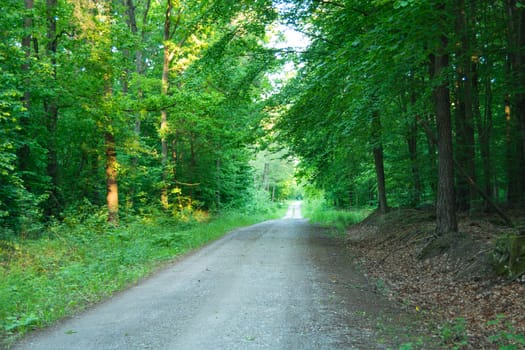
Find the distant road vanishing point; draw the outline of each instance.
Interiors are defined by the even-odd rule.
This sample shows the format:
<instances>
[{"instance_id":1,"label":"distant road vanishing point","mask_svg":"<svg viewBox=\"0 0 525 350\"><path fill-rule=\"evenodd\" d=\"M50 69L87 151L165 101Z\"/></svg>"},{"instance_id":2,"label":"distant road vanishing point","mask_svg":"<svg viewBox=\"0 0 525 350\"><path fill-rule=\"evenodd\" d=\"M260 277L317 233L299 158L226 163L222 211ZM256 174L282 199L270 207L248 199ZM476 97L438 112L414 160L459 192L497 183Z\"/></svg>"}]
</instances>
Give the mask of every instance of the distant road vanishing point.
<instances>
[{"instance_id":1,"label":"distant road vanishing point","mask_svg":"<svg viewBox=\"0 0 525 350\"><path fill-rule=\"evenodd\" d=\"M295 201L290 205L284 218L285 219L301 219L302 217L301 210L301 206L302 202L300 201Z\"/></svg>"}]
</instances>

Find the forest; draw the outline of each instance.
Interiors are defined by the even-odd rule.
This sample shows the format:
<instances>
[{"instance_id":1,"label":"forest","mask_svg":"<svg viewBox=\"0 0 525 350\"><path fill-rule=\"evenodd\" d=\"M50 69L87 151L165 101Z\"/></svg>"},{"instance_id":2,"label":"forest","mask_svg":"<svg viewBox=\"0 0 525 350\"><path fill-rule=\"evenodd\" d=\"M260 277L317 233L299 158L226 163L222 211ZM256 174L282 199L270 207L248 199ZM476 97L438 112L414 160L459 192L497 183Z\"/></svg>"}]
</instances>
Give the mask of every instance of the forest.
<instances>
[{"instance_id":1,"label":"forest","mask_svg":"<svg viewBox=\"0 0 525 350\"><path fill-rule=\"evenodd\" d=\"M234 210L254 213L288 199L321 195L333 208L377 208L377 213L386 213L392 208L434 209L436 237L458 233L458 214L495 212L501 225L521 228L525 196L525 3L521 0L112 0L3 0L0 6L0 242L2 266L13 257L23 240L48 240L62 228L96 219L99 233L142 220L197 217ZM286 42L284 27L302 34L304 41L299 47ZM168 245L177 239L167 233L154 242Z\"/></svg>"},{"instance_id":2,"label":"forest","mask_svg":"<svg viewBox=\"0 0 525 350\"><path fill-rule=\"evenodd\" d=\"M297 75L282 91L274 107L281 115L276 122L277 133L301 159L300 174L322 188L333 203L340 207L368 204L376 205L385 213L389 207L436 205L437 229L438 234L457 231L456 213L487 210L500 212L503 222L510 223L502 208L523 208L524 183L525 79L523 66L525 37L524 4L519 1L417 1L378 1L316 1L304 3L291 10L289 19L313 40L301 57Z\"/></svg>"},{"instance_id":3,"label":"forest","mask_svg":"<svg viewBox=\"0 0 525 350\"><path fill-rule=\"evenodd\" d=\"M119 1L39 1L3 1L1 24L1 58L2 82L0 224L2 237L37 235L42 225L84 211L86 207L107 207L107 220L117 225L120 215L134 214L154 208L173 213L194 209L215 210L224 207L241 207L251 205L258 190L271 191L275 201L288 196L290 189L282 175L256 174L252 163L258 150L262 147L260 122L265 114L261 96L271 88L265 73L277 67L278 62L273 51L267 47L266 31L276 19L276 12L270 1Z\"/></svg>"},{"instance_id":4,"label":"forest","mask_svg":"<svg viewBox=\"0 0 525 350\"><path fill-rule=\"evenodd\" d=\"M28 0L3 2L1 57L2 83L0 225L3 237L29 234L47 222L74 214L86 204L107 208L108 221L118 223L119 212L136 213L151 207L174 212L190 208L246 207L261 188L275 200L291 195L290 178L269 179L266 166L256 174L252 161L262 149L283 149L281 156L300 159L297 177L323 191L328 200L338 207L376 206L385 213L389 207L436 205L438 233L457 231L456 212L494 210L510 225L503 208L522 208L525 189L525 78L523 66L525 35L523 5L518 1L307 1L276 2L266 1L154 1ZM272 48L267 42L277 20L304 34L310 44L305 50ZM270 75L283 67L284 62L295 62L294 70L278 81Z\"/></svg>"}]
</instances>

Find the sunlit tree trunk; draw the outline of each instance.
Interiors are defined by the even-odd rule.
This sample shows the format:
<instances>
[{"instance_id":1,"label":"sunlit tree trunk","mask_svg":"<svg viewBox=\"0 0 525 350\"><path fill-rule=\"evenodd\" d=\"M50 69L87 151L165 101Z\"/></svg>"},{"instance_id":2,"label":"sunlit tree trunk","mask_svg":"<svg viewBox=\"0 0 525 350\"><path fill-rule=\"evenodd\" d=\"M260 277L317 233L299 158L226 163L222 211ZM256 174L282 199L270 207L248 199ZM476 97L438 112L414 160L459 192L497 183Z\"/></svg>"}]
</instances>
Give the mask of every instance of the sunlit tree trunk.
<instances>
[{"instance_id":1,"label":"sunlit tree trunk","mask_svg":"<svg viewBox=\"0 0 525 350\"><path fill-rule=\"evenodd\" d=\"M170 51L169 42L171 34L171 26L172 4L172 0L167 0L167 5L165 14L164 29L164 46L163 63L161 83L161 94L167 97L169 90L169 69L172 58ZM163 172L163 184L161 192L161 204L166 210L169 206L168 197L168 145L167 141L168 123L168 114L166 108L161 111L160 131L161 137L161 152Z\"/></svg>"},{"instance_id":2,"label":"sunlit tree trunk","mask_svg":"<svg viewBox=\"0 0 525 350\"><path fill-rule=\"evenodd\" d=\"M109 130L104 133L106 162L106 173L107 193L106 197L108 210L108 222L118 224L119 218L119 203L118 194L117 171L117 167L116 148L114 134Z\"/></svg>"},{"instance_id":3,"label":"sunlit tree trunk","mask_svg":"<svg viewBox=\"0 0 525 350\"><path fill-rule=\"evenodd\" d=\"M116 147L114 131L111 122L111 116L108 115L104 116L108 125L104 125L104 134L105 154L106 162L105 167L107 191L106 195L106 199L108 211L108 222L118 225L119 219L119 202L117 178L118 174L118 168ZM108 76L106 76L105 87L105 98L108 99L112 98L112 93L111 82ZM110 111L106 111L106 113L110 113Z\"/></svg>"}]
</instances>

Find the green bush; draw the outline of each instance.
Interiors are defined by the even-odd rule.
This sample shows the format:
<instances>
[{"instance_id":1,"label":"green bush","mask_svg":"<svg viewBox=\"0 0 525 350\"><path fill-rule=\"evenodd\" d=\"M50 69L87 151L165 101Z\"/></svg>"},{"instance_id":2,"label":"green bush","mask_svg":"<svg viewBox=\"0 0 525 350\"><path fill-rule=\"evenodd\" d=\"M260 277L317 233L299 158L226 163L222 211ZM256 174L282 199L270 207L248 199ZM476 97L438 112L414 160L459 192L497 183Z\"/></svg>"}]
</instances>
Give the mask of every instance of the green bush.
<instances>
[{"instance_id":1,"label":"green bush","mask_svg":"<svg viewBox=\"0 0 525 350\"><path fill-rule=\"evenodd\" d=\"M308 218L309 218L312 223L317 223L329 227L333 227L338 233L342 233L348 227L365 219L373 210L366 208L357 208L348 210L336 209L330 206L322 199L309 199L304 202L303 209L303 215Z\"/></svg>"}]
</instances>

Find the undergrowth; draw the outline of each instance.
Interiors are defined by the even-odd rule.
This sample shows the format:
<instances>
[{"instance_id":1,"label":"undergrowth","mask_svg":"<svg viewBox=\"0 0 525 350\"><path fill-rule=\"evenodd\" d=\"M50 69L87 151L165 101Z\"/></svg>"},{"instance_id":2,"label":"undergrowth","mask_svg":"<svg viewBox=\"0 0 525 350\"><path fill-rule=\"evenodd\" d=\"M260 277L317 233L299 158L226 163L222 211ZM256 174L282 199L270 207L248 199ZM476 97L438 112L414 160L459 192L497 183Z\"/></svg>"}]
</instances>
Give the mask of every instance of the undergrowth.
<instances>
[{"instance_id":1,"label":"undergrowth","mask_svg":"<svg viewBox=\"0 0 525 350\"><path fill-rule=\"evenodd\" d=\"M310 222L319 224L323 226L333 228L337 234L344 234L346 228L365 219L372 211L372 209L366 208L355 208L347 210L336 209L329 205L323 199L307 199L303 205L303 215L311 220Z\"/></svg>"},{"instance_id":2,"label":"undergrowth","mask_svg":"<svg viewBox=\"0 0 525 350\"><path fill-rule=\"evenodd\" d=\"M0 241L0 347L8 345L31 329L44 327L73 314L136 282L149 274L164 263L223 235L234 228L245 226L271 218L282 217L285 208L275 208L261 213L248 213L232 210L210 218L204 213L183 219L156 213L144 216L127 218L119 227L108 227L104 213L91 215L79 221L78 216L48 228L39 239Z\"/></svg>"}]
</instances>

